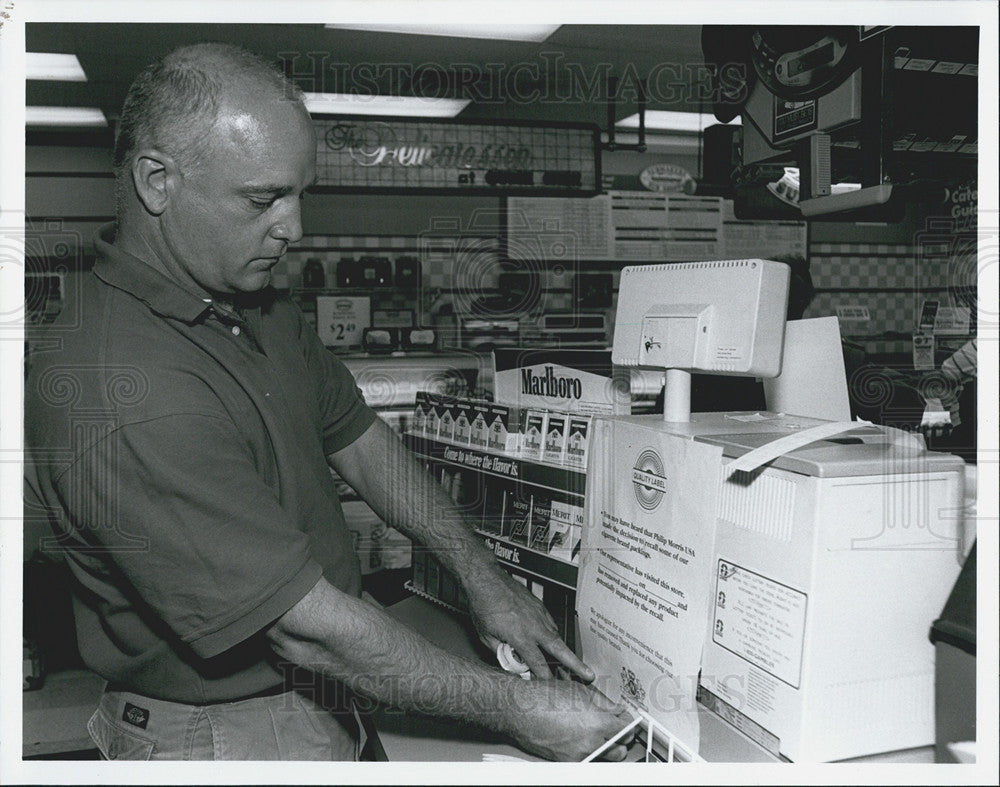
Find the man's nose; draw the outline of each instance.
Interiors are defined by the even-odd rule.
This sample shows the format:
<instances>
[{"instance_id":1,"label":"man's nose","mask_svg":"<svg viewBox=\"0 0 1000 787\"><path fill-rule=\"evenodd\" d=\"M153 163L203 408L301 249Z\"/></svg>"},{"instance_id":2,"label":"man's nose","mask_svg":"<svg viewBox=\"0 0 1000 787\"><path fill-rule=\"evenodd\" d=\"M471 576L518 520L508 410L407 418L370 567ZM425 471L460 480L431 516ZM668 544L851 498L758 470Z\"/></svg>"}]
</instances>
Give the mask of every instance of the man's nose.
<instances>
[{"instance_id":1,"label":"man's nose","mask_svg":"<svg viewBox=\"0 0 1000 787\"><path fill-rule=\"evenodd\" d=\"M289 195L286 199L286 207L273 225L270 232L271 236L292 245L302 239L303 233L301 221L301 213L300 200L295 195Z\"/></svg>"}]
</instances>

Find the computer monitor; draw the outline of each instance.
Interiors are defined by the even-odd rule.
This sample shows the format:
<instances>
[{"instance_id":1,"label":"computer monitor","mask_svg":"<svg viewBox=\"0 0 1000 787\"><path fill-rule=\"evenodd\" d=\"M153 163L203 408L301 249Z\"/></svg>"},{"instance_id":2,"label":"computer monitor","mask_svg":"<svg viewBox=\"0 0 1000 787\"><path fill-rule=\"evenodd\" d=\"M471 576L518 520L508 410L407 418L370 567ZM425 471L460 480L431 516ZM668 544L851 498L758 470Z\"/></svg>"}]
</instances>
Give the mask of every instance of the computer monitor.
<instances>
[{"instance_id":1,"label":"computer monitor","mask_svg":"<svg viewBox=\"0 0 1000 787\"><path fill-rule=\"evenodd\" d=\"M785 263L758 259L743 259L625 267L621 272L612 353L613 364L648 367L666 370L664 420L677 422L690 421L691 371L731 376L773 377L780 374L790 270Z\"/></svg>"}]
</instances>

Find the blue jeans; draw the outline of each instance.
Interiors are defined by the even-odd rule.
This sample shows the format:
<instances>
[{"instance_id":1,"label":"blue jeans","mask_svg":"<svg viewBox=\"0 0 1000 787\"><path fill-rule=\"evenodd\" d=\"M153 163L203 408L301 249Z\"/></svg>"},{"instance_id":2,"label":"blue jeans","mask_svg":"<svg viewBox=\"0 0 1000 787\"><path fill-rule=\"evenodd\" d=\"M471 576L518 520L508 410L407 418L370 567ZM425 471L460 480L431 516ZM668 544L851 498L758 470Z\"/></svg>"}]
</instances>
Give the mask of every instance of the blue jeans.
<instances>
[{"instance_id":1,"label":"blue jeans","mask_svg":"<svg viewBox=\"0 0 1000 787\"><path fill-rule=\"evenodd\" d=\"M353 761L358 757L357 726L350 711L330 711L296 691L232 702L208 705L190 705L154 699L129 692L106 690L88 724L88 730L103 758L110 760L292 760Z\"/></svg>"}]
</instances>

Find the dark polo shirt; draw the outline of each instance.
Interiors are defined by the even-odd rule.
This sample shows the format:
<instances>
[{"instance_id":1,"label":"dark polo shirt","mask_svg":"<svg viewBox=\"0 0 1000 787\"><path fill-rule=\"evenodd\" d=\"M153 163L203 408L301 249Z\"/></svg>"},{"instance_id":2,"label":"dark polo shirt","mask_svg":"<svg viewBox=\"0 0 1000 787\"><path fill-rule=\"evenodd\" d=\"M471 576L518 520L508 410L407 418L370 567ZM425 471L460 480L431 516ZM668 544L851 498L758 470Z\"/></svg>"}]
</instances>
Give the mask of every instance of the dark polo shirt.
<instances>
[{"instance_id":1,"label":"dark polo shirt","mask_svg":"<svg viewBox=\"0 0 1000 787\"><path fill-rule=\"evenodd\" d=\"M268 289L237 310L205 302L141 261L112 247L109 226L97 236L98 262L84 279L80 300L64 309L65 318L34 344L26 390L26 517L47 516L62 543L76 581L75 617L81 653L87 665L119 687L167 700L194 703L226 701L274 688L281 680L261 631L301 599L322 575L339 589L357 596L361 584L358 564L325 456L354 442L375 420L349 372L322 344L292 303Z\"/></svg>"}]
</instances>

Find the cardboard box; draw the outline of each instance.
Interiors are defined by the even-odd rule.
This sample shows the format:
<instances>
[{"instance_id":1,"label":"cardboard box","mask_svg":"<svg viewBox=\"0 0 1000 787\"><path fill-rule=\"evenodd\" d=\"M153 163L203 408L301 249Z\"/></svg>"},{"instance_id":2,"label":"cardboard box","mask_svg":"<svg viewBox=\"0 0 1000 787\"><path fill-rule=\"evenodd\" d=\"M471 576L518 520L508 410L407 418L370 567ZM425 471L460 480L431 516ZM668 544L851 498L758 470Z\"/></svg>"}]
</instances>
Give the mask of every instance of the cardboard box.
<instances>
[{"instance_id":1,"label":"cardboard box","mask_svg":"<svg viewBox=\"0 0 1000 787\"><path fill-rule=\"evenodd\" d=\"M823 762L929 745L934 742L934 649L926 633L957 577L961 550L961 518L964 463L956 456L924 451L916 444L896 443L878 427L847 430L845 439L809 440L753 472L721 477L713 547L707 551L709 586L699 700L771 753L795 762ZM667 436L722 447L724 464L772 442L830 422L772 413L766 420L735 422L725 413L696 413L684 424L665 422L656 415L595 421L594 436L604 435L601 456L590 457L604 478L616 477L640 503L659 495L658 479L641 455L653 445L666 461ZM602 498L588 501L588 517L616 503L620 509L628 496L587 486ZM663 633L646 629L632 632L650 642ZM687 600L693 605L699 598L692 589Z\"/></svg>"}]
</instances>

